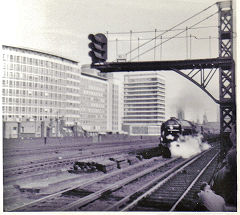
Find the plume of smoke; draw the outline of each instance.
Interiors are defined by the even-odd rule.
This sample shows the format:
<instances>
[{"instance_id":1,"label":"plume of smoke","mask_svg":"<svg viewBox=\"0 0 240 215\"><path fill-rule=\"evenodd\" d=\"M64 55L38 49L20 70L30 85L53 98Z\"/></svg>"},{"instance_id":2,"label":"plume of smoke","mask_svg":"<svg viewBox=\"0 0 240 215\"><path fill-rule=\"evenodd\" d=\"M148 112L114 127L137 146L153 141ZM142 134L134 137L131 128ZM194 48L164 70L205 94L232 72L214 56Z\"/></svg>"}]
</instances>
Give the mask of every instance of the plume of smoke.
<instances>
[{"instance_id":1,"label":"plume of smoke","mask_svg":"<svg viewBox=\"0 0 240 215\"><path fill-rule=\"evenodd\" d=\"M171 153L172 157L179 157L188 158L195 155L200 153L205 150L209 149L211 146L206 142L202 142L202 135L199 135L195 137L189 136L181 136L178 140L171 143L170 148Z\"/></svg>"}]
</instances>

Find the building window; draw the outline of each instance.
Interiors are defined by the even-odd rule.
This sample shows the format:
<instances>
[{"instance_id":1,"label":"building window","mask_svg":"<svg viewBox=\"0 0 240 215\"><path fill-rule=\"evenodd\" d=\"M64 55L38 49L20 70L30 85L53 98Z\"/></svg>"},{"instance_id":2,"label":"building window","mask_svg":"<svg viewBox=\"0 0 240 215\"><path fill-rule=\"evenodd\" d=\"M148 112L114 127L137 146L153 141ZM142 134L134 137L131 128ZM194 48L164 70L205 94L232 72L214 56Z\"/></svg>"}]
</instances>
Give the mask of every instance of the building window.
<instances>
[{"instance_id":1,"label":"building window","mask_svg":"<svg viewBox=\"0 0 240 215\"><path fill-rule=\"evenodd\" d=\"M25 72L26 72L26 66L24 64L22 67L22 71Z\"/></svg>"}]
</instances>

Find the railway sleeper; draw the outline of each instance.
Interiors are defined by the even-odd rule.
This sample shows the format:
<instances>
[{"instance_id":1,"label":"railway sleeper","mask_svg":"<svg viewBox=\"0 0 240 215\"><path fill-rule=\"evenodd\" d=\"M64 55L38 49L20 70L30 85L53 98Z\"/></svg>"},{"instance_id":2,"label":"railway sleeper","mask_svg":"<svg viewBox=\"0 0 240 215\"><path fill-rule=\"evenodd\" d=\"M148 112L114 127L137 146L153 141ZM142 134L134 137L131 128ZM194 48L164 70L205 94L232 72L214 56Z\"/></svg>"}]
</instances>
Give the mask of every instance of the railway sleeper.
<instances>
[{"instance_id":1,"label":"railway sleeper","mask_svg":"<svg viewBox=\"0 0 240 215\"><path fill-rule=\"evenodd\" d=\"M150 207L151 208L155 208L157 209L153 211L169 211L172 205L176 202L176 198L172 197L174 198L160 199L145 199L139 202L138 206L146 208ZM137 211L139 210L138 208L134 208L133 211Z\"/></svg>"},{"instance_id":2,"label":"railway sleeper","mask_svg":"<svg viewBox=\"0 0 240 215\"><path fill-rule=\"evenodd\" d=\"M82 189L76 189L68 191L61 195L66 196L76 196L81 198L91 194L94 192L88 190Z\"/></svg>"}]
</instances>

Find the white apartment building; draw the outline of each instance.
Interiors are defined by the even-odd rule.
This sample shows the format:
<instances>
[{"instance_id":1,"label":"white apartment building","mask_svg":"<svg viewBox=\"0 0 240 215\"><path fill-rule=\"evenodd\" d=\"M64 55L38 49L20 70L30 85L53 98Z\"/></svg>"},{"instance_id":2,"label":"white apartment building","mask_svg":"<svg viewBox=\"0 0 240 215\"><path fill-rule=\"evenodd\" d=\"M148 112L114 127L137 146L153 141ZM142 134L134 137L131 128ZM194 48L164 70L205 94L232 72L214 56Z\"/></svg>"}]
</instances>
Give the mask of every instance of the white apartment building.
<instances>
[{"instance_id":1,"label":"white apartment building","mask_svg":"<svg viewBox=\"0 0 240 215\"><path fill-rule=\"evenodd\" d=\"M124 107L123 130L132 135L160 135L160 127L163 121L165 121L165 80L163 76L157 72L136 72L124 75Z\"/></svg>"}]
</instances>

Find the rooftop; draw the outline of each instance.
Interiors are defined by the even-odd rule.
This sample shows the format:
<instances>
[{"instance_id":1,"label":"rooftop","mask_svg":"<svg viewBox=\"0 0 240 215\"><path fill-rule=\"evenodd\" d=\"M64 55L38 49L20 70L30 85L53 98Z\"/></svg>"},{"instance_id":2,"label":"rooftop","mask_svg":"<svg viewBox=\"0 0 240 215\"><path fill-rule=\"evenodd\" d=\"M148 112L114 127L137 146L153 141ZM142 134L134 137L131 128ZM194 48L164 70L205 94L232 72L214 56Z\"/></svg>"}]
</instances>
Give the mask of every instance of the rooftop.
<instances>
[{"instance_id":1,"label":"rooftop","mask_svg":"<svg viewBox=\"0 0 240 215\"><path fill-rule=\"evenodd\" d=\"M78 64L80 62L77 62L77 61L66 58L65 57L54 54L47 52L49 53L40 50L29 48L23 47L19 47L7 45L2 45L2 48L5 49L14 49L22 51L22 52L27 51L33 52L38 54L41 55L46 55L46 56L58 58L63 61L65 60L70 62L74 64Z\"/></svg>"}]
</instances>

